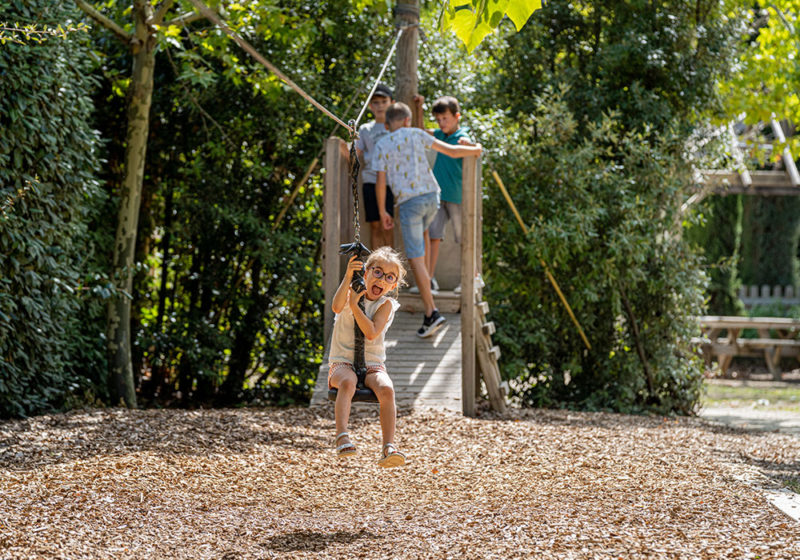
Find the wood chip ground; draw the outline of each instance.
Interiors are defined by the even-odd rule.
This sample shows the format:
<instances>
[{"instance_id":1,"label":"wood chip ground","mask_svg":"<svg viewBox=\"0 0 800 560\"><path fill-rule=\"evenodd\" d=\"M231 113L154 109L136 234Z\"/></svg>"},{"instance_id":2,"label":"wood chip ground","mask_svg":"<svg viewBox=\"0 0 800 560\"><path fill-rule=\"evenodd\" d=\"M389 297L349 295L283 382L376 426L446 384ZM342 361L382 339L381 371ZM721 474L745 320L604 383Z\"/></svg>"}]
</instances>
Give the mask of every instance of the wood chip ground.
<instances>
[{"instance_id":1,"label":"wood chip ground","mask_svg":"<svg viewBox=\"0 0 800 560\"><path fill-rule=\"evenodd\" d=\"M356 411L350 430L360 454L340 463L332 450L334 431L332 407L310 408L213 410L93 410L0 423L0 559L94 559L429 558L484 559L533 558L800 559L800 525L769 505L758 488L800 475L800 439L778 434L736 431L699 420L558 411L511 411L502 419L486 411L474 420L452 413L425 411L401 412L396 443L410 458L407 467L382 470L377 464L381 436L374 408Z\"/></svg>"}]
</instances>

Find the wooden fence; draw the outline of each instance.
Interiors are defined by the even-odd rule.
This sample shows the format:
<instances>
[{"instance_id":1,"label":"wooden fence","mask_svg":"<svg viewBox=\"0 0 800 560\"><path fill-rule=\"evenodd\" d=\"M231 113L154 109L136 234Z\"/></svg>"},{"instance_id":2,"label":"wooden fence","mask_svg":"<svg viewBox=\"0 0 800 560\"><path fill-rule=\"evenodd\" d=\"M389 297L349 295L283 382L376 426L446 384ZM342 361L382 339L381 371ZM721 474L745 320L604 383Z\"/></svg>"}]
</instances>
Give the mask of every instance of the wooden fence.
<instances>
[{"instance_id":1,"label":"wooden fence","mask_svg":"<svg viewBox=\"0 0 800 560\"><path fill-rule=\"evenodd\" d=\"M740 299L746 307L751 307L755 305L760 305L780 303L786 305L800 305L800 286L772 286L764 285L760 286L753 285L749 286L741 286L738 291L738 295Z\"/></svg>"}]
</instances>

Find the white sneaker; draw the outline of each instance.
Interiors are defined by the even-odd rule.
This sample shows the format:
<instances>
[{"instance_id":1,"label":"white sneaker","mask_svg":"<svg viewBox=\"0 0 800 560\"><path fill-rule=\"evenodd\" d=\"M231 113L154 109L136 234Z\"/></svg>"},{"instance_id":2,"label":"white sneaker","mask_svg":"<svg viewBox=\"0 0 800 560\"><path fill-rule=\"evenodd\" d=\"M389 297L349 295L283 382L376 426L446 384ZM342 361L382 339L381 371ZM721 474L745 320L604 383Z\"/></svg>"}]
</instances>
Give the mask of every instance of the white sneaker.
<instances>
[{"instance_id":1,"label":"white sneaker","mask_svg":"<svg viewBox=\"0 0 800 560\"><path fill-rule=\"evenodd\" d=\"M439 293L439 286L435 279L432 279L431 284L431 294L435 295ZM419 294L420 292L419 287L415 285L409 289L409 293L414 294Z\"/></svg>"},{"instance_id":2,"label":"white sneaker","mask_svg":"<svg viewBox=\"0 0 800 560\"><path fill-rule=\"evenodd\" d=\"M485 283L483 279L481 274L476 275L476 283L481 289L485 287ZM454 293L459 294L461 293L462 289L460 284L453 289Z\"/></svg>"}]
</instances>

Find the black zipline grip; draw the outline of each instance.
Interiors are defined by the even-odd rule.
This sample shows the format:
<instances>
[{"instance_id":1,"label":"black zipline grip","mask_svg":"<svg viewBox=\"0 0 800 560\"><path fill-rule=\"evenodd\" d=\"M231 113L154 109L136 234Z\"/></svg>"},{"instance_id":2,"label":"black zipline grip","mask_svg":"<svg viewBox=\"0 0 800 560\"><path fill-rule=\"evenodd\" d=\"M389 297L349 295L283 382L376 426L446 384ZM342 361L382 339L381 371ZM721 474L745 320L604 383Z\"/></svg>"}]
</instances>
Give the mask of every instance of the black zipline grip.
<instances>
[{"instance_id":1,"label":"black zipline grip","mask_svg":"<svg viewBox=\"0 0 800 560\"><path fill-rule=\"evenodd\" d=\"M339 250L339 254L351 256L355 255L358 259L363 261L364 257L370 254L370 250L359 241L350 243L341 244ZM363 276L363 270L354 272L351 283L351 287L355 292L360 294L366 287Z\"/></svg>"}]
</instances>

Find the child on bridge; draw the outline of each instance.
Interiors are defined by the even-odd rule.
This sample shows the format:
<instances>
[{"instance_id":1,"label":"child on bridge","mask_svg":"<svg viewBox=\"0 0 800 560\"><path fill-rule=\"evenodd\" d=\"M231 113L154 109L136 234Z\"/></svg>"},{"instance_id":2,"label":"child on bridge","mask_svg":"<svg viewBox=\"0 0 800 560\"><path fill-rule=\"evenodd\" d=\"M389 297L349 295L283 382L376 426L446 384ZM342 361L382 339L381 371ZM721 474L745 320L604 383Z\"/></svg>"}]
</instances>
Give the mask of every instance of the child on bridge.
<instances>
[{"instance_id":1,"label":"child on bridge","mask_svg":"<svg viewBox=\"0 0 800 560\"><path fill-rule=\"evenodd\" d=\"M365 385L375 393L379 401L380 411L379 415L383 439L383 446L379 466L392 467L405 465L405 457L393 443L396 424L396 409L394 387L384 364L386 359L384 341L385 333L392 322L399 303L390 294L402 283L406 272L399 254L389 247L383 246L370 254L365 264L355 256L351 257L344 277L333 298L332 309L336 314L330 347L328 386L338 390L335 406L336 439L337 453L340 458L356 454L356 448L346 431L351 409L351 400L357 387L357 376L354 370L355 344L354 327L357 323L364 335L364 360L367 370ZM358 294L351 286L354 273L365 269L365 289ZM363 312L358 304L362 297L366 299Z\"/></svg>"},{"instance_id":2,"label":"child on bridge","mask_svg":"<svg viewBox=\"0 0 800 560\"><path fill-rule=\"evenodd\" d=\"M393 101L393 94L391 89L384 84L380 83L376 87L372 97L369 103L369 107L374 116L374 120L361 125L356 143L357 154L363 163L362 176L363 186L364 208L366 220L370 227L371 239L371 247L376 248L382 246L393 246L393 231L382 228L375 192L376 173L373 162L376 143L389 132L385 125L385 114L387 109ZM390 190L387 194L386 206L389 214L393 216L393 198Z\"/></svg>"},{"instance_id":3,"label":"child on bridge","mask_svg":"<svg viewBox=\"0 0 800 560\"><path fill-rule=\"evenodd\" d=\"M383 225L387 230L394 226L394 219L386 210L387 181L394 194L396 214L400 222L406 253L425 308L425 317L417 335L424 338L431 336L445 320L436 307L431 288L431 280L425 262L424 231L428 229L439 208L440 188L428 164L425 147L455 158L480 155L482 151L480 143L473 146L451 145L434 138L419 128L411 128L411 111L406 104L399 102L391 105L386 112L386 124L391 132L379 141L376 147L375 166L377 172L376 195Z\"/></svg>"}]
</instances>

